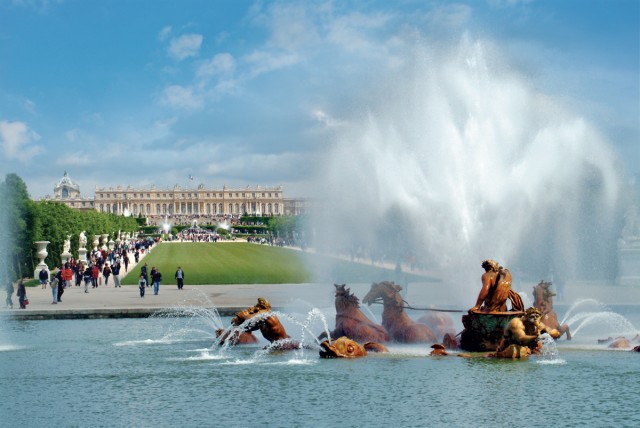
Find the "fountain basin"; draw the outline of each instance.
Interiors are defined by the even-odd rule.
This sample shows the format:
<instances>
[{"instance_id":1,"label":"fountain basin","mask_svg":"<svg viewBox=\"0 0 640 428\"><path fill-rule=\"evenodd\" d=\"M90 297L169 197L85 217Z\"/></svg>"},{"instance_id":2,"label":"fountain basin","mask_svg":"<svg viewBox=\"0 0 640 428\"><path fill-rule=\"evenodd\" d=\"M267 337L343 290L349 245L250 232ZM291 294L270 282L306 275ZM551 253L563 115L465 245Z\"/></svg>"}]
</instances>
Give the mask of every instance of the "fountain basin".
<instances>
[{"instance_id":1,"label":"fountain basin","mask_svg":"<svg viewBox=\"0 0 640 428\"><path fill-rule=\"evenodd\" d=\"M503 336L504 330L511 319L524 315L524 312L518 311L510 311L508 312L494 312L490 313L474 312L462 316L462 321L464 329L461 335L460 348L466 351L473 352L492 352L496 350Z\"/></svg>"}]
</instances>

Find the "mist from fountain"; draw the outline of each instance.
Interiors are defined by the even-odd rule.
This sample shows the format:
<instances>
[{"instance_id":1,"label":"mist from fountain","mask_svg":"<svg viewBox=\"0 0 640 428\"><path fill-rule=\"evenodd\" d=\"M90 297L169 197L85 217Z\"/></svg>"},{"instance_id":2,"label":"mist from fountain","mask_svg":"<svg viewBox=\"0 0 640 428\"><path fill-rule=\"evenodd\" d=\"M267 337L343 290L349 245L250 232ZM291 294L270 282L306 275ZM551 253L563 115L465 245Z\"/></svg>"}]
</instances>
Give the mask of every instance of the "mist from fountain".
<instances>
[{"instance_id":1,"label":"mist from fountain","mask_svg":"<svg viewBox=\"0 0 640 428\"><path fill-rule=\"evenodd\" d=\"M570 318L567 322L571 329L572 336L576 337L581 330L586 329L591 337L599 337L599 338L611 336L617 337L621 336L632 337L638 334L638 329L625 317L617 313L610 311L602 311L598 312L587 312L579 313Z\"/></svg>"},{"instance_id":2,"label":"mist from fountain","mask_svg":"<svg viewBox=\"0 0 640 428\"><path fill-rule=\"evenodd\" d=\"M314 220L314 246L324 252L349 256L362 253L394 263L416 258L419 268L436 271L453 282L464 284L460 290L452 290L452 297L476 295L480 261L492 257L511 270L519 280L543 277L551 271L565 279L608 279L613 273L615 249L622 213L621 167L608 142L585 118L564 108L561 97L542 93L525 70L518 70L504 59L496 45L466 36L456 45L444 46L427 45L424 41L414 42L356 104L351 116L344 117L320 164L316 197L321 207Z\"/></svg>"},{"instance_id":3,"label":"mist from fountain","mask_svg":"<svg viewBox=\"0 0 640 428\"><path fill-rule=\"evenodd\" d=\"M549 334L545 333L540 336L540 341L541 347L538 352L536 356L536 362L540 364L566 364L566 361L560 358L556 342Z\"/></svg>"}]
</instances>

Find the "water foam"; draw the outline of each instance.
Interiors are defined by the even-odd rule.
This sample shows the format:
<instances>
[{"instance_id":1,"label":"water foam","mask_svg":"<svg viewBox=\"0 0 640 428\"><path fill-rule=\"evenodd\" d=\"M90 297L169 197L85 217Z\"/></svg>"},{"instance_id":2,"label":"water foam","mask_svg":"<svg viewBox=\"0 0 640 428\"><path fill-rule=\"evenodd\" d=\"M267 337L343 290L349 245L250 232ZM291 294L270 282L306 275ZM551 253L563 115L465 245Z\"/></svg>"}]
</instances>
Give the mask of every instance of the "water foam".
<instances>
[{"instance_id":1,"label":"water foam","mask_svg":"<svg viewBox=\"0 0 640 428\"><path fill-rule=\"evenodd\" d=\"M458 45L443 50L419 43L406 53L401 63L362 100L353 117L345 118L325 156L318 178L319 200L326 209L316 215L315 245L322 251L352 255L363 254L395 263L415 256L422 268L447 269L447 275L475 277L480 261L491 256L510 268L538 278L553 269L557 276L568 278L602 276L612 264L621 202L618 160L601 134L580 115L566 110L560 100L536 89L528 75L511 67L492 44L465 37Z\"/></svg>"}]
</instances>

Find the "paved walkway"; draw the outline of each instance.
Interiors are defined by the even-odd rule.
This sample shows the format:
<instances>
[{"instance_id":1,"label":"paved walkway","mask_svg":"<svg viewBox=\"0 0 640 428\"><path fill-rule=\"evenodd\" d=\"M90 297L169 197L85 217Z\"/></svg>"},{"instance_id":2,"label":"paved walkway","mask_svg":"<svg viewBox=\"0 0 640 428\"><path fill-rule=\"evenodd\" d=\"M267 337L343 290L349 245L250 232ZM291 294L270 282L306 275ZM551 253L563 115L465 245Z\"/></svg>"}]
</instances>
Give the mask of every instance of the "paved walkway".
<instances>
[{"instance_id":1,"label":"paved walkway","mask_svg":"<svg viewBox=\"0 0 640 428\"><path fill-rule=\"evenodd\" d=\"M161 285L159 295L154 295L152 286L146 288L145 296L141 299L137 285L124 285L118 288L113 287L113 278L110 278L109 285L101 285L97 288L91 288L85 293L84 282L78 287L74 285L66 289L59 303L52 304L53 297L50 287L43 289L39 286L27 288L27 296L30 302L25 310L19 309L19 303L14 291L13 300L14 306L13 310L3 308L0 313L10 313L15 316L33 318L69 318L103 314L116 317L120 313L124 316L143 316L162 309L191 306L202 307L216 307L223 312L230 313L255 304L258 297L266 297L274 307L281 307L289 301L309 296L316 288L311 284L292 284L224 285L193 285L185 284L183 290L178 290L176 285ZM131 252L129 256L131 261L128 271L140 271ZM140 257L138 264L144 263L144 260L149 251ZM123 265L121 277L125 276Z\"/></svg>"}]
</instances>

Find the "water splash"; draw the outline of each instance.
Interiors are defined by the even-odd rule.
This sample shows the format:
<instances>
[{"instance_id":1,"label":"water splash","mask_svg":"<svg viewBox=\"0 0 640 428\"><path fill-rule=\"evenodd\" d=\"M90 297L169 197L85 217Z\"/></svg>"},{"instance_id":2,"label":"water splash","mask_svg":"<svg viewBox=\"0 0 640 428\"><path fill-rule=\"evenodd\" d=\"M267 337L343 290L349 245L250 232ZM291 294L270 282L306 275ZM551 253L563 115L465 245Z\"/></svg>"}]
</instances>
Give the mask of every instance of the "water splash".
<instances>
[{"instance_id":1,"label":"water splash","mask_svg":"<svg viewBox=\"0 0 640 428\"><path fill-rule=\"evenodd\" d=\"M491 256L526 278L548 274L551 267L563 278L600 278L614 262L617 221L622 213L618 161L605 138L579 114L565 110L560 100L538 91L527 74L514 69L491 44L466 37L457 45L442 49L417 43L407 50L389 74L356 103L355 115L343 119L321 164L317 187L324 211L316 213L315 228L324 232L315 236L315 246L324 253L362 254L394 263L416 257L421 268L436 269L469 282L475 278L481 260Z\"/></svg>"},{"instance_id":2,"label":"water splash","mask_svg":"<svg viewBox=\"0 0 640 428\"><path fill-rule=\"evenodd\" d=\"M586 311L584 310L595 308L598 310L607 310L607 306L603 304L594 299L588 298L580 299L576 301L570 306L560 324L565 324L569 318L573 316L573 314L579 310Z\"/></svg>"},{"instance_id":3,"label":"water splash","mask_svg":"<svg viewBox=\"0 0 640 428\"><path fill-rule=\"evenodd\" d=\"M536 361L539 364L566 364L566 361L560 358L555 340L549 335L549 334L545 333L540 336L541 347L537 356Z\"/></svg>"},{"instance_id":4,"label":"water splash","mask_svg":"<svg viewBox=\"0 0 640 428\"><path fill-rule=\"evenodd\" d=\"M598 312L587 312L579 313L570 318L567 323L571 326L578 325L572 329L572 336L576 336L582 329L588 329L591 336L595 336L600 335L605 337L610 336L623 336L628 335L635 336L639 330L625 317L612 311L602 311Z\"/></svg>"}]
</instances>

